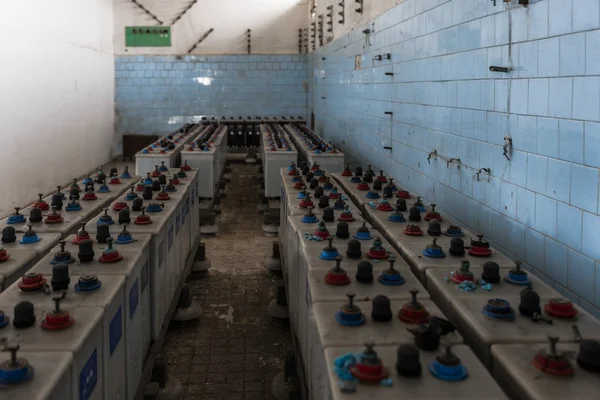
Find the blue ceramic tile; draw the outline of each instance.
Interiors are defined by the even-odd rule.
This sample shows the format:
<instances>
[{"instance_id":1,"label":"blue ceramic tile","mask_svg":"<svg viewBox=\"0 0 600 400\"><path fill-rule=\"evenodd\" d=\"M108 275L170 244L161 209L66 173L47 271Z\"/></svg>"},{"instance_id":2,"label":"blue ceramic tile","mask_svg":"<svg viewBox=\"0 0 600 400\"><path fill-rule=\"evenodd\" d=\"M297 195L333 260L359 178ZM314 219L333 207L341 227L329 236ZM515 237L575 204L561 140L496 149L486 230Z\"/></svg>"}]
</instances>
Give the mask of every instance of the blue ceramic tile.
<instances>
[{"instance_id":1,"label":"blue ceramic tile","mask_svg":"<svg viewBox=\"0 0 600 400\"><path fill-rule=\"evenodd\" d=\"M519 187L517 187L517 221L528 226L533 226L535 222L535 192Z\"/></svg>"},{"instance_id":2,"label":"blue ceramic tile","mask_svg":"<svg viewBox=\"0 0 600 400\"><path fill-rule=\"evenodd\" d=\"M528 108L528 79L515 79L510 81L511 85L510 86L510 112L517 114L528 114L527 108Z\"/></svg>"},{"instance_id":3,"label":"blue ceramic tile","mask_svg":"<svg viewBox=\"0 0 600 400\"><path fill-rule=\"evenodd\" d=\"M572 0L548 0L549 4L549 35L553 36L565 34L572 32Z\"/></svg>"},{"instance_id":4,"label":"blue ceramic tile","mask_svg":"<svg viewBox=\"0 0 600 400\"><path fill-rule=\"evenodd\" d=\"M593 303L595 300L595 261L577 252L570 249L568 252L568 288L587 301Z\"/></svg>"},{"instance_id":5,"label":"blue ceramic tile","mask_svg":"<svg viewBox=\"0 0 600 400\"><path fill-rule=\"evenodd\" d=\"M529 40L535 40L543 38L548 36L548 1L539 1L529 5L529 37L528 35Z\"/></svg>"},{"instance_id":6,"label":"blue ceramic tile","mask_svg":"<svg viewBox=\"0 0 600 400\"><path fill-rule=\"evenodd\" d=\"M535 229L547 236L554 238L556 237L557 205L557 201L548 197L536 193L536 206Z\"/></svg>"},{"instance_id":7,"label":"blue ceramic tile","mask_svg":"<svg viewBox=\"0 0 600 400\"><path fill-rule=\"evenodd\" d=\"M562 295L562 297L569 300L575 304L579 303L579 298L577 294L568 289L555 281L552 281L553 285L552 285L555 290Z\"/></svg>"},{"instance_id":8,"label":"blue ceramic tile","mask_svg":"<svg viewBox=\"0 0 600 400\"><path fill-rule=\"evenodd\" d=\"M510 161L505 160L501 153L496 153L502 162L504 170L508 174L504 176L509 182L519 186L526 187L527 174L523 172L527 170L527 159L528 153L523 152L519 151L513 151L512 156Z\"/></svg>"},{"instance_id":9,"label":"blue ceramic tile","mask_svg":"<svg viewBox=\"0 0 600 400\"><path fill-rule=\"evenodd\" d=\"M558 119L548 118L537 118L537 153L545 156L557 158L559 154L558 137L559 139L558 123Z\"/></svg>"},{"instance_id":10,"label":"blue ceramic tile","mask_svg":"<svg viewBox=\"0 0 600 400\"><path fill-rule=\"evenodd\" d=\"M579 121L563 120L559 120L559 157L564 160L579 163L583 163L584 140L583 136L583 123Z\"/></svg>"},{"instance_id":11,"label":"blue ceramic tile","mask_svg":"<svg viewBox=\"0 0 600 400\"><path fill-rule=\"evenodd\" d=\"M527 41L528 35L528 27L527 14L528 10L523 7L519 7L510 10L512 24L511 25L512 29L511 36L513 43L515 43Z\"/></svg>"},{"instance_id":12,"label":"blue ceramic tile","mask_svg":"<svg viewBox=\"0 0 600 400\"><path fill-rule=\"evenodd\" d=\"M507 112L508 96L508 81L503 79L504 80L495 80L495 111L502 112ZM525 101L525 107L527 104Z\"/></svg>"},{"instance_id":13,"label":"blue ceramic tile","mask_svg":"<svg viewBox=\"0 0 600 400\"><path fill-rule=\"evenodd\" d=\"M521 43L517 45L518 51L519 63L516 69L518 73L519 78L532 78L537 77L538 67L538 57L537 41L527 42Z\"/></svg>"},{"instance_id":14,"label":"blue ceramic tile","mask_svg":"<svg viewBox=\"0 0 600 400\"><path fill-rule=\"evenodd\" d=\"M546 195L555 199L568 203L570 198L571 184L571 163L551 158L548 161L548 174Z\"/></svg>"},{"instance_id":15,"label":"blue ceramic tile","mask_svg":"<svg viewBox=\"0 0 600 400\"><path fill-rule=\"evenodd\" d=\"M562 243L576 250L581 250L581 241L582 221L583 215L581 210L575 207L572 207L566 204L559 202L558 204L557 221L557 240Z\"/></svg>"},{"instance_id":16,"label":"blue ceramic tile","mask_svg":"<svg viewBox=\"0 0 600 400\"><path fill-rule=\"evenodd\" d=\"M477 203L477 225L479 233L485 235L483 236L489 237L491 233L491 216L492 210L488 207L482 204Z\"/></svg>"},{"instance_id":17,"label":"blue ceramic tile","mask_svg":"<svg viewBox=\"0 0 600 400\"><path fill-rule=\"evenodd\" d=\"M488 111L493 111L495 108L495 85L493 80L481 80L480 83L480 109Z\"/></svg>"},{"instance_id":18,"label":"blue ceramic tile","mask_svg":"<svg viewBox=\"0 0 600 400\"><path fill-rule=\"evenodd\" d=\"M548 116L549 92L549 79L530 79L529 82L528 113L531 115L544 116Z\"/></svg>"},{"instance_id":19,"label":"blue ceramic tile","mask_svg":"<svg viewBox=\"0 0 600 400\"><path fill-rule=\"evenodd\" d=\"M600 75L600 31L596 30L597 31L586 32L586 75Z\"/></svg>"},{"instance_id":20,"label":"blue ceramic tile","mask_svg":"<svg viewBox=\"0 0 600 400\"><path fill-rule=\"evenodd\" d=\"M473 116L473 138L477 140L486 141L486 131L487 127L486 112L484 111L474 111Z\"/></svg>"},{"instance_id":21,"label":"blue ceramic tile","mask_svg":"<svg viewBox=\"0 0 600 400\"><path fill-rule=\"evenodd\" d=\"M598 169L583 166L576 164L572 164L571 187L571 193L570 204L590 212L596 213L598 205L598 184L599 180L598 175Z\"/></svg>"},{"instance_id":22,"label":"blue ceramic tile","mask_svg":"<svg viewBox=\"0 0 600 400\"><path fill-rule=\"evenodd\" d=\"M461 136L472 138L473 137L474 123L474 117L473 110L467 110L463 109L462 112L461 117L462 125Z\"/></svg>"},{"instance_id":23,"label":"blue ceramic tile","mask_svg":"<svg viewBox=\"0 0 600 400\"><path fill-rule=\"evenodd\" d=\"M487 47L494 46L495 42L495 32L494 15L485 17L481 21L481 36L480 43L481 47Z\"/></svg>"},{"instance_id":24,"label":"blue ceramic tile","mask_svg":"<svg viewBox=\"0 0 600 400\"><path fill-rule=\"evenodd\" d=\"M586 122L585 125L585 164L591 166L596 167L600 167L600 124L596 123Z\"/></svg>"},{"instance_id":25,"label":"blue ceramic tile","mask_svg":"<svg viewBox=\"0 0 600 400\"><path fill-rule=\"evenodd\" d=\"M545 157L539 156L532 154L528 154L527 171L527 188L538 193L545 193L547 184L548 166L548 159Z\"/></svg>"},{"instance_id":26,"label":"blue ceramic tile","mask_svg":"<svg viewBox=\"0 0 600 400\"><path fill-rule=\"evenodd\" d=\"M523 260L525 256L525 226L511 219L506 219L507 223L507 247L512 254L518 259Z\"/></svg>"},{"instance_id":27,"label":"blue ceramic tile","mask_svg":"<svg viewBox=\"0 0 600 400\"><path fill-rule=\"evenodd\" d=\"M492 177L489 182L485 182L485 205L495 211L499 211L500 203L500 189L501 181L498 179Z\"/></svg>"},{"instance_id":28,"label":"blue ceramic tile","mask_svg":"<svg viewBox=\"0 0 600 400\"><path fill-rule=\"evenodd\" d=\"M500 192L500 200L499 211L503 214L513 219L516 219L517 211L517 194L518 196L517 186L506 182L502 182Z\"/></svg>"},{"instance_id":29,"label":"blue ceramic tile","mask_svg":"<svg viewBox=\"0 0 600 400\"><path fill-rule=\"evenodd\" d=\"M589 257L593 258L596 260L600 260L600 229L598 229L600 222L600 216L584 212L583 217L582 244L582 253Z\"/></svg>"},{"instance_id":30,"label":"blue ceramic tile","mask_svg":"<svg viewBox=\"0 0 600 400\"><path fill-rule=\"evenodd\" d=\"M545 237L540 233L530 228L526 228L525 233L525 262L526 262L535 268L538 269L544 270L545 262Z\"/></svg>"},{"instance_id":31,"label":"blue ceramic tile","mask_svg":"<svg viewBox=\"0 0 600 400\"><path fill-rule=\"evenodd\" d=\"M560 76L568 76L581 75L585 74L585 33L579 33L563 36L560 39Z\"/></svg>"},{"instance_id":32,"label":"blue ceramic tile","mask_svg":"<svg viewBox=\"0 0 600 400\"><path fill-rule=\"evenodd\" d=\"M600 319L600 309L580 298L579 303L579 304L584 310L588 312L592 315L597 319Z\"/></svg>"},{"instance_id":33,"label":"blue ceramic tile","mask_svg":"<svg viewBox=\"0 0 600 400\"><path fill-rule=\"evenodd\" d=\"M513 139L513 146L518 149L529 152L535 152L537 147L537 120L535 117L525 116L518 116L518 133L517 137Z\"/></svg>"},{"instance_id":34,"label":"blue ceramic tile","mask_svg":"<svg viewBox=\"0 0 600 400\"><path fill-rule=\"evenodd\" d=\"M595 300L594 304L597 306L600 306L600 262L596 261L595 264L595 271L596 269L595 278Z\"/></svg>"},{"instance_id":35,"label":"blue ceramic tile","mask_svg":"<svg viewBox=\"0 0 600 400\"><path fill-rule=\"evenodd\" d=\"M596 0L573 0L573 31L582 31L600 28L600 3Z\"/></svg>"},{"instance_id":36,"label":"blue ceramic tile","mask_svg":"<svg viewBox=\"0 0 600 400\"><path fill-rule=\"evenodd\" d=\"M573 118L591 121L596 121L600 120L600 77L574 77L573 94Z\"/></svg>"},{"instance_id":37,"label":"blue ceramic tile","mask_svg":"<svg viewBox=\"0 0 600 400\"><path fill-rule=\"evenodd\" d=\"M549 86L549 116L564 118L571 118L573 91L573 78L561 78L559 79L551 79Z\"/></svg>"},{"instance_id":38,"label":"blue ceramic tile","mask_svg":"<svg viewBox=\"0 0 600 400\"><path fill-rule=\"evenodd\" d=\"M502 114L493 112L488 112L486 118L486 141L490 143L501 144L503 136L502 127Z\"/></svg>"},{"instance_id":39,"label":"blue ceramic tile","mask_svg":"<svg viewBox=\"0 0 600 400\"><path fill-rule=\"evenodd\" d=\"M508 218L498 212L492 211L491 216L491 225L493 228L490 233L489 239L493 241L495 245L503 248L507 248L507 224Z\"/></svg>"},{"instance_id":40,"label":"blue ceramic tile","mask_svg":"<svg viewBox=\"0 0 600 400\"><path fill-rule=\"evenodd\" d=\"M545 274L563 286L568 286L568 248L565 246L549 238L546 238L545 243L545 251L546 249L545 257L546 261Z\"/></svg>"}]
</instances>

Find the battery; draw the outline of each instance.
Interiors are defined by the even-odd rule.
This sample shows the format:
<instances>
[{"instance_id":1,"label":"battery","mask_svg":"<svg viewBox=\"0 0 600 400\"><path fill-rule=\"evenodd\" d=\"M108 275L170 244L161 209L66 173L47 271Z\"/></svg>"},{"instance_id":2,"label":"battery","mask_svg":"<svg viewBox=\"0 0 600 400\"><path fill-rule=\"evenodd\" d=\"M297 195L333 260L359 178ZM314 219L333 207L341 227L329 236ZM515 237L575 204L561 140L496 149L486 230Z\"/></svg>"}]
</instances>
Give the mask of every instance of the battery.
<instances>
[{"instance_id":1,"label":"battery","mask_svg":"<svg viewBox=\"0 0 600 400\"><path fill-rule=\"evenodd\" d=\"M104 396L105 400L123 398L127 395L127 384L129 376L129 367L124 375L122 368L130 359L126 355L126 338L131 340L131 344L139 347L139 318L137 329L131 332L127 331L129 319L125 319L124 289L125 277L121 275L100 275L96 277L101 284L96 290L81 292L76 290L77 279L83 276L73 267L71 284L60 304L60 309L70 311L79 307L87 308L91 307L103 309L104 313L102 325L103 353L98 355L102 358L102 363L104 371ZM30 301L35 308L52 309L53 305L53 296L47 294L43 291L31 292L23 292L19 287L19 282L16 282L0 295L0 304L16 304L22 301ZM51 275L46 275L47 281L51 281ZM95 272L86 271L87 275ZM129 334L138 336L127 337ZM141 369L137 379L141 376ZM55 334L61 334L60 330ZM75 325L79 322L75 320Z\"/></svg>"}]
</instances>

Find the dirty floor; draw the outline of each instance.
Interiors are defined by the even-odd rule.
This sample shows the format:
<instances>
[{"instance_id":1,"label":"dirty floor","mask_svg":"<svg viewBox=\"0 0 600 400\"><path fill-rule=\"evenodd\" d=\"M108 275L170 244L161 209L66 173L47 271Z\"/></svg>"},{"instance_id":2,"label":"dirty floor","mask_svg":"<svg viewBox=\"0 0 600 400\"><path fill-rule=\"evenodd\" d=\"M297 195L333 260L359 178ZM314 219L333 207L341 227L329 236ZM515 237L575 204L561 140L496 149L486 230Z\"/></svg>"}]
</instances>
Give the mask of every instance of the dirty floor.
<instances>
[{"instance_id":1,"label":"dirty floor","mask_svg":"<svg viewBox=\"0 0 600 400\"><path fill-rule=\"evenodd\" d=\"M288 325L272 320L267 313L268 302L275 296L275 285L264 267L264 261L271 252L273 238L264 237L262 230L263 217L257 211L257 167L233 162L231 182L227 186L227 196L222 198L222 213L217 220L220 231L217 236L206 237L207 256L212 260L212 267L207 276L194 280L188 280L194 300L200 302L203 308L203 317L197 321L183 325L171 324L162 351L168 359L170 373L177 377L183 386L185 400L258 400L273 399L271 392L271 383L275 375L282 370L285 351L291 349L291 339Z\"/></svg>"}]
</instances>

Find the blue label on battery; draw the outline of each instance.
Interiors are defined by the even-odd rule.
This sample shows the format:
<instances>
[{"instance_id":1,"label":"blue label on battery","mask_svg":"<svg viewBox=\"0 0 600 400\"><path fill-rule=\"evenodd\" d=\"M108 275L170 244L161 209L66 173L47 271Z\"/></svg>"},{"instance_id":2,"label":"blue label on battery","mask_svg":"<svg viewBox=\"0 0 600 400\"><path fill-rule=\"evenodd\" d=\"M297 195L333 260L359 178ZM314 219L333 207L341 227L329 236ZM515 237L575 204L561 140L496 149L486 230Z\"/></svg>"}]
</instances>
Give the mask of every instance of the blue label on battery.
<instances>
[{"instance_id":1,"label":"blue label on battery","mask_svg":"<svg viewBox=\"0 0 600 400\"><path fill-rule=\"evenodd\" d=\"M180 230L180 215L177 215L176 218L176 235L178 235Z\"/></svg>"},{"instance_id":2,"label":"blue label on battery","mask_svg":"<svg viewBox=\"0 0 600 400\"><path fill-rule=\"evenodd\" d=\"M140 275L141 281L141 292L143 293L145 290L147 286L149 281L149 277L150 259L148 258L141 271L141 277Z\"/></svg>"},{"instance_id":3,"label":"blue label on battery","mask_svg":"<svg viewBox=\"0 0 600 400\"><path fill-rule=\"evenodd\" d=\"M158 254L158 261L159 263L158 268L161 268L162 264L163 265L165 258L165 252L164 239L159 243Z\"/></svg>"},{"instance_id":4,"label":"blue label on battery","mask_svg":"<svg viewBox=\"0 0 600 400\"><path fill-rule=\"evenodd\" d=\"M79 400L88 400L91 396L93 392L97 382L98 378L98 369L97 350L95 347L94 350L83 368L80 373L79 380Z\"/></svg>"},{"instance_id":5,"label":"blue label on battery","mask_svg":"<svg viewBox=\"0 0 600 400\"><path fill-rule=\"evenodd\" d=\"M129 297L129 305L130 319L132 319L134 315L138 305L139 301L139 279L136 279L136 280L130 290Z\"/></svg>"},{"instance_id":6,"label":"blue label on battery","mask_svg":"<svg viewBox=\"0 0 600 400\"><path fill-rule=\"evenodd\" d=\"M168 251L170 251L172 247L174 238L173 231L173 226L171 226L168 231L167 241L168 245Z\"/></svg>"},{"instance_id":7,"label":"blue label on battery","mask_svg":"<svg viewBox=\"0 0 600 400\"><path fill-rule=\"evenodd\" d=\"M112 355L118 344L121 338L123 329L122 316L122 309L120 306L118 310L114 315L110 323L109 331L109 335L110 355Z\"/></svg>"}]
</instances>

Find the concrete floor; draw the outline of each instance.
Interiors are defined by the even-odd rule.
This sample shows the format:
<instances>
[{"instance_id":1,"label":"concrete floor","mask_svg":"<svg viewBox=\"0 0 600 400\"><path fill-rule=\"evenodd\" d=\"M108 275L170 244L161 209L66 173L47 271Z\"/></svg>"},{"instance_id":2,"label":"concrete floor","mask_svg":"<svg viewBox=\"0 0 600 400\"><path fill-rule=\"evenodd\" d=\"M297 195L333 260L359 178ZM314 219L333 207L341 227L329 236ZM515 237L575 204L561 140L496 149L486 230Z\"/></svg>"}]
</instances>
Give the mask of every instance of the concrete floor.
<instances>
[{"instance_id":1,"label":"concrete floor","mask_svg":"<svg viewBox=\"0 0 600 400\"><path fill-rule=\"evenodd\" d=\"M207 255L212 261L213 266L208 275L196 280L188 280L194 300L199 301L203 308L203 317L197 321L185 324L171 323L162 351L168 358L169 371L178 378L184 388L184 400L258 400L273 399L270 391L273 378L283 367L283 357L286 351L292 348L289 326L273 320L267 314L268 303L275 296L275 285L264 267L264 259L270 255L274 238L264 237L262 230L263 217L255 210L258 203L257 191L257 167L236 163L232 165L232 180L228 185L228 196L222 198L222 215L217 219L220 230L218 236L206 237Z\"/></svg>"}]
</instances>

